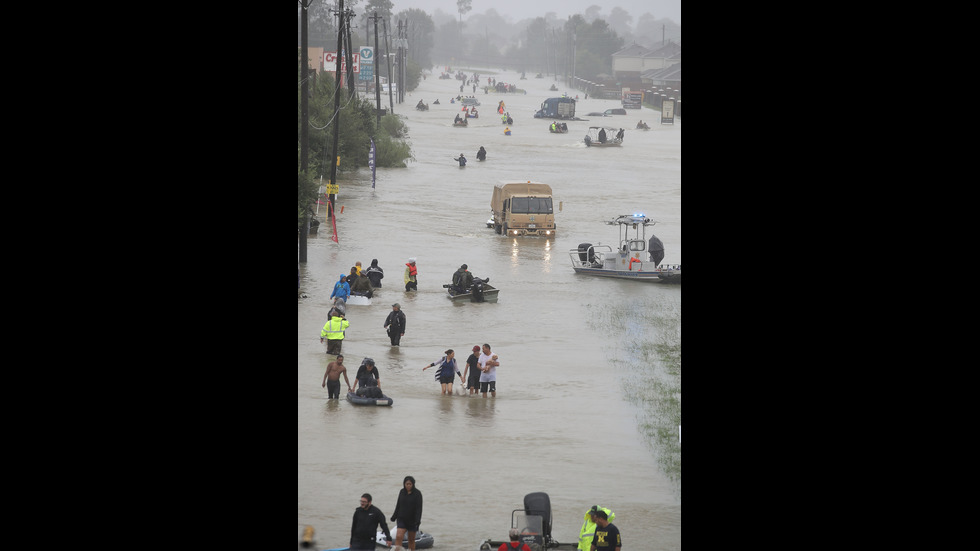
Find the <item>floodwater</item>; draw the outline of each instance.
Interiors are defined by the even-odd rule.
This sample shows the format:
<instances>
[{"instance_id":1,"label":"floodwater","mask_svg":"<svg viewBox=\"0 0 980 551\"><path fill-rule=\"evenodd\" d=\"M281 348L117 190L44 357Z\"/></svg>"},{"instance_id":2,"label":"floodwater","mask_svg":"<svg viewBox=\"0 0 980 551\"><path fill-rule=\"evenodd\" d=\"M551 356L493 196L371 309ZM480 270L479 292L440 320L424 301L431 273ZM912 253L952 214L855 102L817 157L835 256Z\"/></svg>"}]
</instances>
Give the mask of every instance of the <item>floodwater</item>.
<instances>
[{"instance_id":1,"label":"floodwater","mask_svg":"<svg viewBox=\"0 0 980 551\"><path fill-rule=\"evenodd\" d=\"M460 93L458 79L438 79L438 70L394 109L406 122L415 159L405 169L378 169L374 189L369 168L339 181L337 243L321 205L319 234L309 236L307 263L301 264L298 320L298 535L307 523L315 528L318 549L347 546L352 516L362 493L372 493L375 504L390 518L404 476L413 475L425 499L421 529L434 535L436 549L475 550L485 538L506 539L513 509L522 508L525 494L545 491L551 498L554 539L575 542L586 510L596 503L614 510L626 549L677 550L681 548L680 446L678 426L663 427L662 415L674 415L679 426L681 286L575 275L567 252L583 242L617 244L617 228L603 223L619 215L641 212L660 222L651 229L665 243L665 264L681 263L681 124L660 125L659 112L646 108L615 117L586 117L587 113L620 106L618 100L580 99L576 114L591 121L570 121L568 134L549 133L550 120L532 118L543 99L560 95L565 89L552 78L519 80L519 72L480 72L528 90L526 95L476 92L481 116L462 129L451 126L460 105L448 101ZM351 379L363 357L374 358L393 407L357 407L343 400L329 400L321 383L328 358L318 336L328 310L333 283L359 260L366 269L375 257L386 274L371 306L347 306L350 325L343 348ZM486 227L493 186L503 180L544 182L554 189L558 236L507 238ZM496 397L442 395L431 370L421 369L454 348L461 370L473 346L489 343L500 359ZM498 303L452 304L442 287L462 262L501 290ZM626 128L622 148L586 148L582 140L589 126L600 124ZM382 325L395 301L407 315L407 330L400 347L391 347ZM405 293L402 276L408 257L417 257L419 291ZM506 136L495 106L502 99L515 122ZM661 361L658 352L675 349L676 361ZM485 163L475 159L481 144L489 151ZM465 152L469 163L463 169L452 159ZM426 113L413 109L420 98L431 106ZM647 121L651 131L634 130L637 120ZM669 401L677 402L675 414L663 413Z\"/></svg>"}]
</instances>

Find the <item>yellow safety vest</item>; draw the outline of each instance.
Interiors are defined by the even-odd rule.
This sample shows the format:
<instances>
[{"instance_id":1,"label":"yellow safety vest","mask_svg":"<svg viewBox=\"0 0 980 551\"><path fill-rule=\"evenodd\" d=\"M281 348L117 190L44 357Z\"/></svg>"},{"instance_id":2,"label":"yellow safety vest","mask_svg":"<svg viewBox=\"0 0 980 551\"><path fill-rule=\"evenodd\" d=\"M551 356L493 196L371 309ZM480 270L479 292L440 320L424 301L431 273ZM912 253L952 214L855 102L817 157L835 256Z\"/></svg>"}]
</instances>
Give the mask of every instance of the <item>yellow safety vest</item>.
<instances>
[{"instance_id":1,"label":"yellow safety vest","mask_svg":"<svg viewBox=\"0 0 980 551\"><path fill-rule=\"evenodd\" d=\"M350 322L337 316L333 316L323 327L321 331L321 337L325 337L330 340L344 339L344 332L349 325ZM336 320L337 324L334 323Z\"/></svg>"},{"instance_id":2,"label":"yellow safety vest","mask_svg":"<svg viewBox=\"0 0 980 551\"><path fill-rule=\"evenodd\" d=\"M579 551L590 551L593 538L595 533L596 523L592 521L589 512L587 511L584 516L584 522L581 529L578 547ZM599 506L598 509L604 511L607 515L607 521L612 522L616 515L607 508Z\"/></svg>"}]
</instances>

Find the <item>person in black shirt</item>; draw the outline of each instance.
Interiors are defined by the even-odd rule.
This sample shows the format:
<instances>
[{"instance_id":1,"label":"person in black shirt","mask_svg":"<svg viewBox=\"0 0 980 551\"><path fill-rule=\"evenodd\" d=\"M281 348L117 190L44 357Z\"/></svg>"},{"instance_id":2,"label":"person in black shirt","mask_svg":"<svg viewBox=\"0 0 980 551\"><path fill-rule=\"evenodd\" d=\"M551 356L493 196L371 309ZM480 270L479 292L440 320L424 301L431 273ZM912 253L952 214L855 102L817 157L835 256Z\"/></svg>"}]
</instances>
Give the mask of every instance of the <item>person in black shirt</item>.
<instances>
[{"instance_id":1,"label":"person in black shirt","mask_svg":"<svg viewBox=\"0 0 980 551\"><path fill-rule=\"evenodd\" d=\"M606 512L599 509L596 513L596 523L595 534L591 546L591 551L621 551L621 538L619 530L616 526L608 522Z\"/></svg>"},{"instance_id":2,"label":"person in black shirt","mask_svg":"<svg viewBox=\"0 0 980 551\"><path fill-rule=\"evenodd\" d=\"M365 492L361 497L359 506L354 512L351 531L351 536L349 548L353 550L369 550L373 551L376 547L376 535L379 524L380 525L389 547L392 545L392 538L383 513L380 509L372 505L372 496Z\"/></svg>"}]
</instances>

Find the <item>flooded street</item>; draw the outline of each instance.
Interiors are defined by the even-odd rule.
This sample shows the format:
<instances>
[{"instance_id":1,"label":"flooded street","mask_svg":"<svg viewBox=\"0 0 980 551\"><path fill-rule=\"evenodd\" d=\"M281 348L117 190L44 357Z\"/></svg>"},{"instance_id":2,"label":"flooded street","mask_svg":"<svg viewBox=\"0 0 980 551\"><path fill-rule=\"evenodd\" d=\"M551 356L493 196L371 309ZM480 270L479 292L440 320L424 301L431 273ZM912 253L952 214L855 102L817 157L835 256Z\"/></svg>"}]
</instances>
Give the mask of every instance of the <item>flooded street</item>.
<instances>
[{"instance_id":1,"label":"flooded street","mask_svg":"<svg viewBox=\"0 0 980 551\"><path fill-rule=\"evenodd\" d=\"M362 493L372 493L375 505L390 519L403 478L412 474L424 499L421 530L435 536L435 550L475 550L484 538L506 539L512 513L532 491L550 494L553 518L552 537L563 543L576 541L585 511L595 503L612 509L626 549L677 550L681 549L681 493L678 433L680 401L680 286L575 275L567 252L583 242L617 244L617 228L603 223L619 215L641 212L659 223L647 229L664 241L666 264L681 264L681 123L660 125L658 111L646 108L611 117L587 117L587 113L620 106L619 100L579 100L575 114L591 121L568 121L568 134L549 133L550 120L531 117L544 99L567 91L552 78L520 80L517 72L481 72L481 83L489 76L527 90L527 95L465 91L480 100L479 115L467 128L453 128L460 81L438 79L438 70L394 108L406 123L414 158L405 169L378 169L373 190L369 168L339 180L336 244L324 205L319 209L320 230L308 240L308 262L300 266L301 297L298 301L298 523L315 527L318 549L347 546L352 515ZM386 275L370 306L347 306L349 325L343 347L351 381L362 358L375 358L385 393L395 400L392 407L357 407L344 400L329 400L321 382L329 358L319 340L334 282L359 260L366 269L376 257ZM549 183L554 192L557 237L502 237L486 226L493 186L505 180ZM500 358L496 397L442 395L432 370L421 369L454 348L461 371L473 346L487 343ZM462 263L500 289L498 303L452 303L443 287ZM587 148L582 139L591 124L625 128L624 145L619 148ZM408 317L400 348L391 346L382 324L396 301ZM419 291L405 293L402 274L409 257L417 258ZM514 121L508 137L495 107L502 99ZM462 152L470 162L461 169L453 159ZM475 160L480 145L488 151L486 162ZM430 105L427 112L413 109L419 98ZM650 131L634 130L639 119L650 124Z\"/></svg>"}]
</instances>

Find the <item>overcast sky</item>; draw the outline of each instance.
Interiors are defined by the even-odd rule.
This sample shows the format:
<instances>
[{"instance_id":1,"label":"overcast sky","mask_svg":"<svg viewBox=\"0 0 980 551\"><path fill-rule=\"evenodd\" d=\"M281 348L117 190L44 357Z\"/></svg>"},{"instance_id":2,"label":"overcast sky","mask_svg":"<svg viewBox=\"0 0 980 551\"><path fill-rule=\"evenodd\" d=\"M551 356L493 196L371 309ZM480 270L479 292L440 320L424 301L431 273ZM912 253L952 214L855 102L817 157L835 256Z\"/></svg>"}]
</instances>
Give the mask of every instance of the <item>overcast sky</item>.
<instances>
[{"instance_id":1,"label":"overcast sky","mask_svg":"<svg viewBox=\"0 0 980 551\"><path fill-rule=\"evenodd\" d=\"M681 0L608 0L601 2L592 0L472 0L472 10L463 15L464 20L475 13L483 13L493 7L502 17L508 17L513 21L541 16L548 12L554 12L562 20L573 14L584 14L587 8L595 4L601 7L600 16L607 16L612 8L618 6L627 11L633 18L632 24L635 25L638 18L644 13L649 12L658 19L667 17L677 24L681 24ZM446 13L458 16L456 0L392 0L394 13L411 8L418 8L431 14L437 8Z\"/></svg>"}]
</instances>

